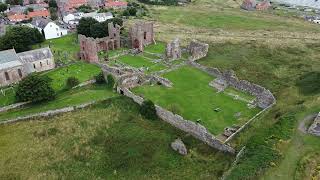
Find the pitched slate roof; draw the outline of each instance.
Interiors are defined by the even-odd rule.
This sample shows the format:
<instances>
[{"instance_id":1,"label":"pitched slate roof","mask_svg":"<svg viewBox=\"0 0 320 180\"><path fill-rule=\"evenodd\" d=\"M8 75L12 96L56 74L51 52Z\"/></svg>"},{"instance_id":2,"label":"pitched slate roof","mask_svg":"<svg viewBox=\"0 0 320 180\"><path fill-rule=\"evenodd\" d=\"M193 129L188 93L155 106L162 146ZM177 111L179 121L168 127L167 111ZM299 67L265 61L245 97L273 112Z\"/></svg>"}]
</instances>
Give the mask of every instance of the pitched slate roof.
<instances>
[{"instance_id":1,"label":"pitched slate roof","mask_svg":"<svg viewBox=\"0 0 320 180\"><path fill-rule=\"evenodd\" d=\"M51 20L47 18L37 17L33 18L33 19L31 23L32 25L42 29L44 29L49 22L51 22Z\"/></svg>"},{"instance_id":2,"label":"pitched slate roof","mask_svg":"<svg viewBox=\"0 0 320 180\"><path fill-rule=\"evenodd\" d=\"M17 54L20 59L21 59L22 63L28 63L40 60L49 59L47 58L52 58L53 55L49 47L44 48L38 49L27 51L20 53Z\"/></svg>"},{"instance_id":3,"label":"pitched slate roof","mask_svg":"<svg viewBox=\"0 0 320 180\"><path fill-rule=\"evenodd\" d=\"M6 69L18 66L21 66L22 64L14 49L10 49L8 50L0 51L0 70Z\"/></svg>"}]
</instances>

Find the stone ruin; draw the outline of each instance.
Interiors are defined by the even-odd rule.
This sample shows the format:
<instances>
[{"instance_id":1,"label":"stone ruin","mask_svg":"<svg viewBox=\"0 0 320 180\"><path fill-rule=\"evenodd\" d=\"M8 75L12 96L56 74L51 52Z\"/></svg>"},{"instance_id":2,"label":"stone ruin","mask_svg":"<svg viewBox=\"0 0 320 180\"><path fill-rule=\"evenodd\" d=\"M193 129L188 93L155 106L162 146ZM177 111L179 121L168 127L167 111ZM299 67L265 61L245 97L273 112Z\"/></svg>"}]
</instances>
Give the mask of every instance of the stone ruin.
<instances>
[{"instance_id":1,"label":"stone ruin","mask_svg":"<svg viewBox=\"0 0 320 180\"><path fill-rule=\"evenodd\" d=\"M195 40L192 40L189 45L188 48L190 55L191 55L190 60L193 61L200 59L207 56L208 51L209 47L209 45L205 43L200 42Z\"/></svg>"},{"instance_id":2,"label":"stone ruin","mask_svg":"<svg viewBox=\"0 0 320 180\"><path fill-rule=\"evenodd\" d=\"M144 50L144 46L151 44L155 42L154 38L154 34L153 23L151 22L147 22L139 21L129 28L129 39L131 46L131 48L136 49L137 49L142 52Z\"/></svg>"},{"instance_id":3,"label":"stone ruin","mask_svg":"<svg viewBox=\"0 0 320 180\"><path fill-rule=\"evenodd\" d=\"M175 141L171 143L171 147L175 152L176 150L179 154L183 155L187 155L187 149L185 145L182 141L181 139L176 139Z\"/></svg>"},{"instance_id":4,"label":"stone ruin","mask_svg":"<svg viewBox=\"0 0 320 180\"><path fill-rule=\"evenodd\" d=\"M167 59L176 60L176 59L180 59L182 54L181 48L180 45L180 40L177 38L174 39L174 40L167 44L166 49L166 55Z\"/></svg>"},{"instance_id":5,"label":"stone ruin","mask_svg":"<svg viewBox=\"0 0 320 180\"><path fill-rule=\"evenodd\" d=\"M320 136L320 111L317 116L315 118L313 124L309 127L308 132L309 133L316 136Z\"/></svg>"},{"instance_id":6,"label":"stone ruin","mask_svg":"<svg viewBox=\"0 0 320 180\"><path fill-rule=\"evenodd\" d=\"M91 37L87 37L83 35L79 34L78 38L80 45L80 55L79 53L80 59L81 59L85 60L91 63L95 63L99 62L98 52L101 51L107 51L116 49L120 48L121 44L120 43L120 26L116 24L114 27L113 23L108 23L108 32L109 36L102 38L97 38L95 39Z\"/></svg>"}]
</instances>

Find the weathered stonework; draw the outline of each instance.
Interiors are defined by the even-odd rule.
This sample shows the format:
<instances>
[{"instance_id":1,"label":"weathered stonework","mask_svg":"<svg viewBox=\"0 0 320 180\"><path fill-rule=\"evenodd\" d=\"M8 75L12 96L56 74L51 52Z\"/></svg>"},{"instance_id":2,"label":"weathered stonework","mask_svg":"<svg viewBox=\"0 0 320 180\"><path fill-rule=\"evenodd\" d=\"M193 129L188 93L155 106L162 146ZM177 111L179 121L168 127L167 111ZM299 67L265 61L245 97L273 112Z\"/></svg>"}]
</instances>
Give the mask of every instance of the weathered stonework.
<instances>
[{"instance_id":1,"label":"weathered stonework","mask_svg":"<svg viewBox=\"0 0 320 180\"><path fill-rule=\"evenodd\" d=\"M155 42L154 38L154 34L153 23L151 22L145 22L141 21L134 24L134 25L129 28L129 39L131 46L131 48L136 49L137 49L142 52L144 50L144 46L151 44Z\"/></svg>"},{"instance_id":2,"label":"weathered stonework","mask_svg":"<svg viewBox=\"0 0 320 180\"><path fill-rule=\"evenodd\" d=\"M167 59L175 60L176 59L180 59L181 57L182 52L181 49L180 44L180 40L177 38L174 39L174 40L167 44L166 49L166 55Z\"/></svg>"},{"instance_id":3,"label":"weathered stonework","mask_svg":"<svg viewBox=\"0 0 320 180\"><path fill-rule=\"evenodd\" d=\"M171 143L171 148L176 151L180 154L183 155L187 155L187 149L185 145L182 141L181 139L176 139L175 141Z\"/></svg>"},{"instance_id":4,"label":"weathered stonework","mask_svg":"<svg viewBox=\"0 0 320 180\"><path fill-rule=\"evenodd\" d=\"M267 89L259 85L250 82L245 80L239 80L233 71L221 72L219 69L215 68L211 68L203 66L195 62L190 61L189 64L211 75L224 81L227 85L232 87L241 91L247 92L252 95L256 97L254 104L263 109L267 108L268 107L276 102L276 100L272 93Z\"/></svg>"},{"instance_id":5,"label":"weathered stonework","mask_svg":"<svg viewBox=\"0 0 320 180\"><path fill-rule=\"evenodd\" d=\"M114 27L113 23L109 23L108 26L108 32L109 36L102 38L97 38L95 39L91 37L87 37L83 35L79 34L78 37L79 42L80 46L80 55L79 53L80 59L81 59L85 60L91 63L99 61L98 54L99 51L107 51L116 49L120 48L121 44L119 43L121 42L120 37L120 26L116 24Z\"/></svg>"},{"instance_id":6,"label":"weathered stonework","mask_svg":"<svg viewBox=\"0 0 320 180\"><path fill-rule=\"evenodd\" d=\"M194 61L202 58L207 56L208 51L209 47L209 45L205 43L199 42L195 40L192 40L189 45L188 48L190 55L191 55L190 60Z\"/></svg>"},{"instance_id":7,"label":"weathered stonework","mask_svg":"<svg viewBox=\"0 0 320 180\"><path fill-rule=\"evenodd\" d=\"M319 112L314 121L312 125L309 127L308 132L309 133L316 136L320 136L320 112Z\"/></svg>"}]
</instances>

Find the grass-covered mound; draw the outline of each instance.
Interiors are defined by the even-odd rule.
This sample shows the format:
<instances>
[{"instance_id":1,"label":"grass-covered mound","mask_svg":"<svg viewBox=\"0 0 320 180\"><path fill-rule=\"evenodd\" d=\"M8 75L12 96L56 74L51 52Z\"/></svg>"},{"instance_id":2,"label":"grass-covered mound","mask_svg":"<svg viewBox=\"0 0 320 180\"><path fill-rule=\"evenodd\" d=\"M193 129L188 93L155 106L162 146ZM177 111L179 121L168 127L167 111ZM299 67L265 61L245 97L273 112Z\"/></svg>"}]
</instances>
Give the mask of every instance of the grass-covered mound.
<instances>
[{"instance_id":1,"label":"grass-covered mound","mask_svg":"<svg viewBox=\"0 0 320 180\"><path fill-rule=\"evenodd\" d=\"M93 179L208 179L217 179L228 167L232 160L228 155L217 152L205 145L160 120L150 120L142 118L137 105L126 97L111 99L90 108L54 117L49 120L40 119L33 121L18 123L6 126L0 126L0 179ZM182 156L171 149L169 144L180 136L190 151L187 156Z\"/></svg>"}]
</instances>

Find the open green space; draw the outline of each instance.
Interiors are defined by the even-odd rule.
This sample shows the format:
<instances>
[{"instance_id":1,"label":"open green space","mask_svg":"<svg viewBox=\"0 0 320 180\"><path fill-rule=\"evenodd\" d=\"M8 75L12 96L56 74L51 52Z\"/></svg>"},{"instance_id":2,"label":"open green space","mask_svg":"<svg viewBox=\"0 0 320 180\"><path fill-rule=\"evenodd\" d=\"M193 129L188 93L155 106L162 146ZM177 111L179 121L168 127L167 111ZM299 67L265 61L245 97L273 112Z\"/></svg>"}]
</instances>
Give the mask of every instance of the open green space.
<instances>
[{"instance_id":1,"label":"open green space","mask_svg":"<svg viewBox=\"0 0 320 180\"><path fill-rule=\"evenodd\" d=\"M154 44L152 44L145 47L144 50L145 51L150 53L163 54L165 53L165 48L166 44L162 42L157 42Z\"/></svg>"},{"instance_id":2,"label":"open green space","mask_svg":"<svg viewBox=\"0 0 320 180\"><path fill-rule=\"evenodd\" d=\"M50 47L54 55L56 61L60 62L60 61L65 63L70 61L71 60L78 60L77 55L77 54L80 50L77 34L73 33L74 34L69 34L60 38L53 39L47 40L44 42L40 44L36 45L33 46L34 49L37 49L43 47Z\"/></svg>"},{"instance_id":3,"label":"open green space","mask_svg":"<svg viewBox=\"0 0 320 180\"><path fill-rule=\"evenodd\" d=\"M241 125L259 112L259 108L251 109L247 108L247 103L237 100L223 93L217 93L217 90L209 86L209 82L213 80L214 78L204 72L194 68L185 66L177 70L172 71L164 75L164 77L169 79L173 84L173 88L168 88L161 86L144 86L133 89L134 92L144 97L152 100L159 105L169 109L173 106L177 107L184 118L195 121L200 119L202 124L213 133L216 134L222 133L224 128L234 124ZM234 115L239 112L241 112L241 116L238 120ZM220 111L216 113L215 109L220 109Z\"/></svg>"},{"instance_id":4,"label":"open green space","mask_svg":"<svg viewBox=\"0 0 320 180\"><path fill-rule=\"evenodd\" d=\"M60 93L57 96L54 100L37 104L31 104L24 107L15 109L5 112L0 113L0 121L2 120L9 119L21 116L23 116L46 111L51 110L62 108L69 106L73 106L78 105L89 102L103 100L112 97L117 96L117 94L113 92L114 91L106 86L108 85L87 85L89 86L74 89Z\"/></svg>"},{"instance_id":5,"label":"open green space","mask_svg":"<svg viewBox=\"0 0 320 180\"><path fill-rule=\"evenodd\" d=\"M138 105L128 98L122 97L117 97L108 100L86 109L64 114L47 119L39 119L31 121L18 123L0 127L0 153L0 179L7 179L106 179L218 179L229 166L233 158L226 154L220 153L160 120L152 120L144 119L138 112ZM171 149L170 144L178 137L182 138L189 150L189 154L184 157Z\"/></svg>"},{"instance_id":6,"label":"open green space","mask_svg":"<svg viewBox=\"0 0 320 180\"><path fill-rule=\"evenodd\" d=\"M136 55L124 55L119 57L118 60L123 63L136 68L146 68L147 71L145 72L151 72L158 71L166 68L165 67L165 66L159 63L156 63L152 62L152 60L142 57L144 56Z\"/></svg>"}]
</instances>

